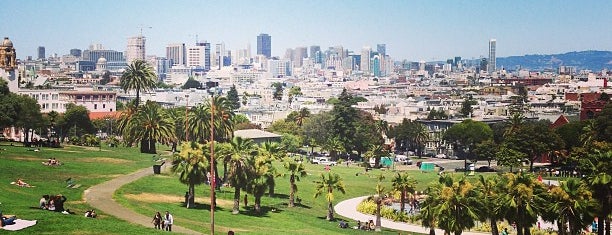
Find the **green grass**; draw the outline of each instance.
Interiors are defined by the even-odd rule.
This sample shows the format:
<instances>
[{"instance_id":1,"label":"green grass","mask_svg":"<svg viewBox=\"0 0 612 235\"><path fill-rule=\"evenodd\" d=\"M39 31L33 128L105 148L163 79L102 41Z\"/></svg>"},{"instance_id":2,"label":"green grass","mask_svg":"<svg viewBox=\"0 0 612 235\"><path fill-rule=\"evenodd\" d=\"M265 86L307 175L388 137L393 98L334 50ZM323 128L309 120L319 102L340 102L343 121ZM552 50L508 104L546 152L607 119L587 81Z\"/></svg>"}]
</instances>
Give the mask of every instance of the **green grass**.
<instances>
[{"instance_id":1,"label":"green grass","mask_svg":"<svg viewBox=\"0 0 612 235\"><path fill-rule=\"evenodd\" d=\"M37 225L17 232L17 234L163 234L154 229L132 224L98 211L99 217L95 219L85 218L83 214L92 207L82 200L84 189L118 176L154 165L152 155L139 153L137 148L113 148L103 147L103 149L72 146L56 149L44 148L39 152L30 151L28 148L1 143L0 150L0 208L5 214L14 214L23 219L38 221ZM323 166L307 164L308 176L298 183L299 190L297 194L302 200L302 206L287 208L289 182L288 177L277 177L276 197L262 197L263 214L259 215L252 214L253 197L249 197L249 208L245 209L241 203L241 215L231 215L232 188L223 188L217 194L219 207L215 213L217 234L225 234L229 228L241 234L359 234L368 232L349 229L339 229L336 222L325 221L326 208L325 197L313 198L314 190L314 182L324 170ZM183 196L188 186L180 183L175 175L162 174L147 177L122 187L115 195L116 200L141 214L152 217L154 212L169 210L174 214L177 225L205 233L209 233L209 188L205 185L196 187L196 201L200 203L198 209L187 209L182 206ZM334 203L353 197L374 194L376 176L382 173L386 175L385 185L389 191L394 171L373 170L364 175L364 168L353 166L334 166L331 171L341 175L346 186L347 194L335 193ZM39 198L45 194L63 194L69 199L64 206L77 214L69 215L30 208L37 207ZM424 190L430 182L438 179L434 172L424 173L415 170L410 171L419 182L418 190ZM63 166L52 167L41 164L52 156L63 163ZM24 188L11 185L18 177L37 187ZM82 187L75 189L65 188L68 177L73 179ZM383 230L383 234L397 234L397 231ZM337 218L348 220L351 226L355 225L353 220L337 216ZM277 170L283 171L282 165L277 164ZM159 153L168 153L162 149Z\"/></svg>"},{"instance_id":2,"label":"green grass","mask_svg":"<svg viewBox=\"0 0 612 235\"><path fill-rule=\"evenodd\" d=\"M2 143L0 153L0 210L6 214L13 214L22 219L39 221L35 226L16 232L16 234L156 234L155 230L131 224L100 212L97 219L84 218L83 213L92 208L82 200L83 191L91 186L108 180L119 175L125 174L152 165L151 155L138 153L136 149L118 148L111 149L106 147L102 149L71 146L57 149L43 148L38 152L31 151L27 148L19 146L9 146L9 143ZM38 206L39 199L46 194L62 194L68 198L64 207L77 214L69 215L32 208ZM41 164L52 156L61 161L64 165L52 167ZM36 187L26 188L11 185L18 177ZM72 177L81 187L74 189L66 188L66 180Z\"/></svg>"},{"instance_id":3,"label":"green grass","mask_svg":"<svg viewBox=\"0 0 612 235\"><path fill-rule=\"evenodd\" d=\"M307 164L306 168L309 175L298 182L298 191L297 196L302 199L302 205L294 208L287 207L289 188L288 178L280 177L276 179L275 197L263 196L262 201L263 214L257 216L252 212L253 196L249 197L249 207L245 209L241 197L241 214L232 216L231 211L233 196L233 188L223 188L217 193L218 201L218 208L215 214L215 226L217 234L225 234L230 229L243 234L355 234L363 231L341 229L337 227L338 222L329 222L325 220L326 210L325 196L314 199L314 180L318 180L319 175L324 172L323 166ZM187 209L182 206L183 198L187 186L180 183L176 177L170 174L163 174L146 177L123 187L115 195L117 200L124 205L142 214L153 216L154 212L168 210L173 213L177 225L183 226L198 231L209 233L210 221L209 199L210 193L208 185L196 186L196 202L200 203L196 209ZM377 175L381 173L386 176L385 184L387 189L391 189L391 180L395 172L389 171L373 170L364 175L364 169L360 167L335 166L331 171L341 175L346 186L346 195L335 191L335 203L354 197L373 194L375 189ZM411 171L420 183L417 190L424 190L429 183L437 179L437 175L433 172L425 173L418 171ZM338 218L348 220L351 226L356 225L354 220L337 216ZM397 231L383 230L383 234L397 234ZM282 165L276 164L277 169L283 171Z\"/></svg>"}]
</instances>

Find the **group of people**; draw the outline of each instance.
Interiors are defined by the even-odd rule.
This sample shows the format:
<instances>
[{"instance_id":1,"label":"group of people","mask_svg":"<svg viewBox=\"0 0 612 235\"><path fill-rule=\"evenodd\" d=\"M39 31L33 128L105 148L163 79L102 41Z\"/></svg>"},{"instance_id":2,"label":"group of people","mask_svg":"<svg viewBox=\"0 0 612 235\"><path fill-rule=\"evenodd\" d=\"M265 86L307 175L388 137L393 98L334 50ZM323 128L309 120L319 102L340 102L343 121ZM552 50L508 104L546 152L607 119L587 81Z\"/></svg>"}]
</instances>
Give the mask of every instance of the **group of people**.
<instances>
[{"instance_id":1,"label":"group of people","mask_svg":"<svg viewBox=\"0 0 612 235\"><path fill-rule=\"evenodd\" d=\"M365 230L375 230L376 227L374 221L372 220L367 221L369 222L362 222L358 220L356 223L358 224L354 227L353 227L354 229ZM346 226L348 227L348 223L345 224L347 224Z\"/></svg>"},{"instance_id":2,"label":"group of people","mask_svg":"<svg viewBox=\"0 0 612 235\"><path fill-rule=\"evenodd\" d=\"M46 162L42 162L43 165L52 166L57 166L61 165L60 161L55 159L56 158L49 158Z\"/></svg>"},{"instance_id":3,"label":"group of people","mask_svg":"<svg viewBox=\"0 0 612 235\"><path fill-rule=\"evenodd\" d=\"M68 199L66 197L60 194L56 195L43 195L39 201L39 207L42 209L51 211L60 212L66 214L70 214L70 210L65 210L64 206L64 202Z\"/></svg>"},{"instance_id":4,"label":"group of people","mask_svg":"<svg viewBox=\"0 0 612 235\"><path fill-rule=\"evenodd\" d=\"M172 225L174 222L172 214L169 213L169 211L166 211L164 216L162 216L160 212L156 212L153 218L152 223L154 224L154 228L157 229L161 229L167 231L172 231Z\"/></svg>"}]
</instances>

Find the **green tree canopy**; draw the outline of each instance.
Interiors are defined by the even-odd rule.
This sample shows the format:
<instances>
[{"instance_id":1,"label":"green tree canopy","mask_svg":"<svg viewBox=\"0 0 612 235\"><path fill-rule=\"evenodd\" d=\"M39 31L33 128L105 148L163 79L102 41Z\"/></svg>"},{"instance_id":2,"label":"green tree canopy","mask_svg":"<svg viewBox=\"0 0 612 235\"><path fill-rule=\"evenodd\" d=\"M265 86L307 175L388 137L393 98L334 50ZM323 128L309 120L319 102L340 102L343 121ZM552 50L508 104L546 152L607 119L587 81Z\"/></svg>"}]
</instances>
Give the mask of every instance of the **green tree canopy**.
<instances>
[{"instance_id":1,"label":"green tree canopy","mask_svg":"<svg viewBox=\"0 0 612 235\"><path fill-rule=\"evenodd\" d=\"M148 65L145 61L141 60L137 60L130 64L127 68L123 74L121 78L120 86L123 90L127 92L132 90L136 90L136 100L135 105L138 106L140 101L140 92L150 90L156 87L157 82L157 78L154 73L152 67Z\"/></svg>"},{"instance_id":2,"label":"green tree canopy","mask_svg":"<svg viewBox=\"0 0 612 235\"><path fill-rule=\"evenodd\" d=\"M232 86L228 92L227 93L227 99L229 103L229 105L232 110L236 110L240 108L240 98L238 94L238 92L235 85L232 85Z\"/></svg>"}]
</instances>

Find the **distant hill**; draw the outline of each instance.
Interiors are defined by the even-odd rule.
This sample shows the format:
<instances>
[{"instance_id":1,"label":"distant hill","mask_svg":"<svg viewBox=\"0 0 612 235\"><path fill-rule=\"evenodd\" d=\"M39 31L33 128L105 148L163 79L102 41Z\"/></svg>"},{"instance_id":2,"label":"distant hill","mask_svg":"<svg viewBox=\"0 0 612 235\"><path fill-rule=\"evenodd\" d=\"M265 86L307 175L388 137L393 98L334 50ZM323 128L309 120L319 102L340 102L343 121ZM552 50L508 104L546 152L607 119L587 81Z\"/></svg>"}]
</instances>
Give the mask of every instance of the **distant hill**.
<instances>
[{"instance_id":1,"label":"distant hill","mask_svg":"<svg viewBox=\"0 0 612 235\"><path fill-rule=\"evenodd\" d=\"M502 66L508 70L516 70L519 66L526 69L539 71L547 69L557 70L559 66L575 66L577 70L588 69L594 71L599 71L605 68L609 70L612 69L612 51L593 51L568 52L563 54L543 55L529 55L519 56L501 57L497 58L497 66L499 70Z\"/></svg>"}]
</instances>

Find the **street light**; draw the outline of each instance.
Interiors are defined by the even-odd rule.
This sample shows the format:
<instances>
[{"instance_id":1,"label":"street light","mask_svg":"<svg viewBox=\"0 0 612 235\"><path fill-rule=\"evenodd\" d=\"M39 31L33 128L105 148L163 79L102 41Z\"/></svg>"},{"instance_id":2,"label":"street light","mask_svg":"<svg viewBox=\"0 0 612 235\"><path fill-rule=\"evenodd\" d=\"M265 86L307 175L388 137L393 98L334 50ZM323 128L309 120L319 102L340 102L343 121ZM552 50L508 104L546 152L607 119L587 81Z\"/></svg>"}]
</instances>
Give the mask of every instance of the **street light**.
<instances>
[{"instance_id":1,"label":"street light","mask_svg":"<svg viewBox=\"0 0 612 235\"><path fill-rule=\"evenodd\" d=\"M189 98L189 94L185 94L186 102L186 104L185 109L186 107L185 114L185 140L188 141L189 141L188 126L188 111L189 107L188 104Z\"/></svg>"},{"instance_id":2,"label":"street light","mask_svg":"<svg viewBox=\"0 0 612 235\"><path fill-rule=\"evenodd\" d=\"M210 210L211 226L211 234L215 235L214 234L214 221L215 199L215 191L216 177L214 169L214 161L215 163L214 154L214 117L215 111L214 98L215 88L210 88L209 91L211 94L211 98L210 102L211 106L210 131L210 160L211 184L211 194L210 198L211 202L210 204L211 208Z\"/></svg>"}]
</instances>

